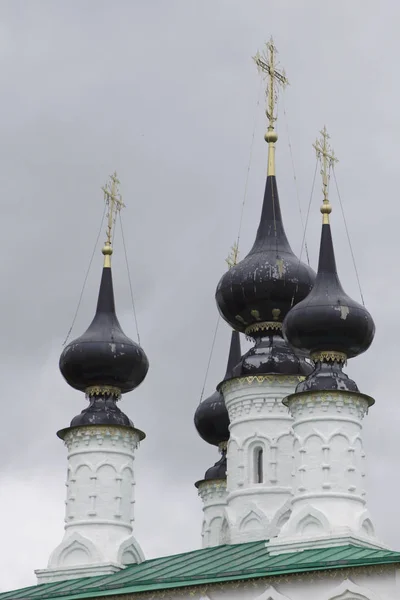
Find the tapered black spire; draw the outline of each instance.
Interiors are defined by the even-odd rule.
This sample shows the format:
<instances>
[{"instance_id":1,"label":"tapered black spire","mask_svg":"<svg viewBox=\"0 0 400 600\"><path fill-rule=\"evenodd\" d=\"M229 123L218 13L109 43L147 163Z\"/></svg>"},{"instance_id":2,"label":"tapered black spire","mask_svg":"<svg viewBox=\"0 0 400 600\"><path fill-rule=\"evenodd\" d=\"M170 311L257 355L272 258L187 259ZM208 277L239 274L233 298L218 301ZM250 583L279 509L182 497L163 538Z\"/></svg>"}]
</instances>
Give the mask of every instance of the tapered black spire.
<instances>
[{"instance_id":1,"label":"tapered black spire","mask_svg":"<svg viewBox=\"0 0 400 600\"><path fill-rule=\"evenodd\" d=\"M226 371L223 381L221 383L230 379L234 376L233 374L236 366L240 363L241 357L241 349L240 336L239 332L233 330L231 336L231 340L229 353Z\"/></svg>"}]
</instances>

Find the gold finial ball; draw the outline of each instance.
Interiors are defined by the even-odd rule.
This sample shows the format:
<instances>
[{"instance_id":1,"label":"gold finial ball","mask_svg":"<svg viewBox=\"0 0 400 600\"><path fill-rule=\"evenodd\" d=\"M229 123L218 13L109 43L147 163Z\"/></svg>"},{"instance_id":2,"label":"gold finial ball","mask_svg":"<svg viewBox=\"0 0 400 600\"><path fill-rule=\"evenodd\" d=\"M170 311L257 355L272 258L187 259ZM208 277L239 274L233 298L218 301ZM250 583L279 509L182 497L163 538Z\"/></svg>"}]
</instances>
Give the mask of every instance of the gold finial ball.
<instances>
[{"instance_id":1,"label":"gold finial ball","mask_svg":"<svg viewBox=\"0 0 400 600\"><path fill-rule=\"evenodd\" d=\"M111 256L113 252L113 250L110 244L105 244L102 249L102 254L106 256L106 255Z\"/></svg>"},{"instance_id":2,"label":"gold finial ball","mask_svg":"<svg viewBox=\"0 0 400 600\"><path fill-rule=\"evenodd\" d=\"M330 203L328 202L324 202L320 209L321 214L325 214L329 215L332 211L332 207Z\"/></svg>"},{"instance_id":3,"label":"gold finial ball","mask_svg":"<svg viewBox=\"0 0 400 600\"><path fill-rule=\"evenodd\" d=\"M274 143L277 141L278 137L277 133L276 132L272 130L273 131L267 131L264 137L265 141L268 143Z\"/></svg>"}]
</instances>

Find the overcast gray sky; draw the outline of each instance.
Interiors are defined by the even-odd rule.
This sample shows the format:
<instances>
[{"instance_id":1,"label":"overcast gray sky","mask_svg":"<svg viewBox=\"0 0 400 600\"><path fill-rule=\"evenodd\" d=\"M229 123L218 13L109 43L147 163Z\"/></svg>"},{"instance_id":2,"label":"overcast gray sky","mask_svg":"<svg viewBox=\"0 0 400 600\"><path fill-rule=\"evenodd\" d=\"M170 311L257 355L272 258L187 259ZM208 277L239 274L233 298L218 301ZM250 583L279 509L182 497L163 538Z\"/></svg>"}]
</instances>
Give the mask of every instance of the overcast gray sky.
<instances>
[{"instance_id":1,"label":"overcast gray sky","mask_svg":"<svg viewBox=\"0 0 400 600\"><path fill-rule=\"evenodd\" d=\"M306 212L315 168L313 141L325 123L340 161L336 169L366 303L376 321L377 335L369 352L350 363L347 370L365 392L377 398L365 423L365 444L368 460L369 506L381 539L399 550L398 500L399 410L398 406L399 262L398 142L400 129L398 67L400 6L394 1L338 0L334 3L255 0L0 0L0 69L1 77L0 150L1 228L1 331L0 382L2 409L0 481L1 590L36 582L32 569L45 567L50 553L63 537L66 451L55 433L86 405L83 395L67 387L58 370L58 358L75 310L104 207L100 187L115 168L119 174L126 207L123 219L142 343L151 363L144 385L126 397L121 406L147 435L136 455L137 495L135 533L148 557L192 549L200 546L201 504L193 484L217 458L217 452L199 439L192 423L200 395L217 315L213 292L225 266L224 259L237 234L255 117L257 122L241 240L242 258L253 242L260 212L266 169L265 123L259 78L251 57L273 35L290 82L279 110L277 158L278 185L287 232L294 251L299 252L302 234L287 132L288 125L302 208ZM332 224L339 271L346 292L360 299L337 196L332 185ZM126 334L136 337L120 235L117 231L114 267L117 309ZM80 335L93 317L102 263L99 244L73 334ZM210 394L224 372L229 329L221 322L206 391ZM312 264L316 268L320 227L320 180L313 197L307 240Z\"/></svg>"}]
</instances>

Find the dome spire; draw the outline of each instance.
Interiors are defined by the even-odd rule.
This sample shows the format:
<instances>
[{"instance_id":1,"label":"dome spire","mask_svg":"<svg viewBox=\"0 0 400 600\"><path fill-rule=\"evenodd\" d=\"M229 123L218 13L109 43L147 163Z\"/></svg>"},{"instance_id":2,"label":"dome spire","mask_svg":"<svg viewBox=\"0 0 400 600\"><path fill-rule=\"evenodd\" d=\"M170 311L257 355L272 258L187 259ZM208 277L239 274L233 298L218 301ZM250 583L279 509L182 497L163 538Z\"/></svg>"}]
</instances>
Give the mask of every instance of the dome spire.
<instances>
[{"instance_id":1,"label":"dome spire","mask_svg":"<svg viewBox=\"0 0 400 600\"><path fill-rule=\"evenodd\" d=\"M269 123L268 129L265 135L265 139L268 144L268 164L267 175L272 176L276 174L275 169L275 144L278 138L275 128L275 121L277 120L276 109L277 98L279 86L284 89L289 83L284 70L278 70L277 65L277 50L271 37L269 42L266 43L263 53L258 52L253 58L260 73L267 82L266 94L267 100L267 104L266 113Z\"/></svg>"},{"instance_id":2,"label":"dome spire","mask_svg":"<svg viewBox=\"0 0 400 600\"><path fill-rule=\"evenodd\" d=\"M102 250L104 261L96 311L91 324L84 334L65 347L60 358L60 370L69 385L74 388L85 392L92 404L86 411L93 412L93 398L98 409L100 397L100 404L108 403L110 409L116 410L115 402L124 394L136 388L145 378L149 366L147 358L142 348L124 334L118 320L115 307L111 264L112 244L116 215L124 205L118 187L120 182L114 172L108 183L102 188L108 209L107 218L106 241ZM107 420L102 413L100 419Z\"/></svg>"},{"instance_id":3,"label":"dome spire","mask_svg":"<svg viewBox=\"0 0 400 600\"><path fill-rule=\"evenodd\" d=\"M111 256L113 252L112 244L113 234L113 226L114 228L117 213L125 206L122 201L121 195L119 192L119 186L120 182L117 177L117 173L115 171L110 177L108 182L101 188L104 193L104 198L108 207L107 218L106 241L102 249L102 252L104 256L104 267L111 268Z\"/></svg>"},{"instance_id":4,"label":"dome spire","mask_svg":"<svg viewBox=\"0 0 400 600\"><path fill-rule=\"evenodd\" d=\"M329 216L332 210L328 195L331 168L337 160L328 142L329 136L325 127L321 132L322 137L313 146L321 163L323 202L320 210L323 216L318 271L314 287L307 297L291 309L283 324L283 333L287 341L295 348L308 351L315 365L314 369L304 382L299 384L296 391L308 391L312 389L328 390L339 389L351 391L358 391L356 383L343 373L342 368L346 361L366 351L372 342L375 330L373 319L365 307L357 303L346 294L341 285L337 271Z\"/></svg>"},{"instance_id":5,"label":"dome spire","mask_svg":"<svg viewBox=\"0 0 400 600\"><path fill-rule=\"evenodd\" d=\"M309 366L302 356L294 354L282 337L282 322L292 306L305 298L312 288L315 276L311 268L300 261L292 251L285 232L281 211L275 172L275 144L277 137L275 130L277 93L279 87L285 87L288 83L285 73L277 68L276 50L272 38L266 45L264 52L253 57L258 69L267 82L267 108L268 128L265 138L268 144L268 168L260 220L253 246L247 255L240 262L228 260L229 269L221 278L216 289L216 300L219 311L224 320L235 330L244 333L255 340L255 346L242 357L241 365L235 371L235 376L261 374L304 375L309 372Z\"/></svg>"}]
</instances>

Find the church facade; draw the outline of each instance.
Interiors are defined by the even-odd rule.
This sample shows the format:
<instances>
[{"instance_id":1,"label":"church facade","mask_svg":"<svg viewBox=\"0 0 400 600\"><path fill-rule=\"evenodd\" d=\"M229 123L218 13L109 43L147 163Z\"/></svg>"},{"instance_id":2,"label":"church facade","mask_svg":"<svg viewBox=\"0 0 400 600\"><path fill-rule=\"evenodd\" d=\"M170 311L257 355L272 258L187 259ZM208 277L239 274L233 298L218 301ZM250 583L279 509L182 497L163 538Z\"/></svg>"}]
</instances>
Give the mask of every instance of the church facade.
<instances>
[{"instance_id":1,"label":"church facade","mask_svg":"<svg viewBox=\"0 0 400 600\"><path fill-rule=\"evenodd\" d=\"M58 433L68 451L65 535L51 554L47 566L36 571L39 585L0 594L0 600L74 600L101 597L227 600L399 600L400 596L400 553L387 548L376 535L364 485L366 458L362 435L363 420L374 407L374 400L346 373L349 360L369 350L375 336L374 320L366 308L348 296L339 281L330 218L329 179L335 160L325 127L314 147L322 167L322 224L317 272L294 255L285 232L279 198L275 164L277 88L287 83L285 74L278 69L273 41L254 60L267 81L268 165L261 215L253 247L240 262L236 251L216 289L216 303L221 316L232 330L226 373L211 396L200 402L193 419L198 433L205 442L218 448L219 458L195 484L203 507L202 548L182 554L146 560L134 533L134 458L140 442L146 435L117 407L121 395L137 388L147 375L148 361L144 350L125 335L118 321L114 299L111 263L113 224L122 204L115 174L104 191L109 213L102 275L95 317L86 332L63 349L59 367L68 385L83 392L89 405ZM253 344L243 355L239 336L244 334Z\"/></svg>"}]
</instances>

